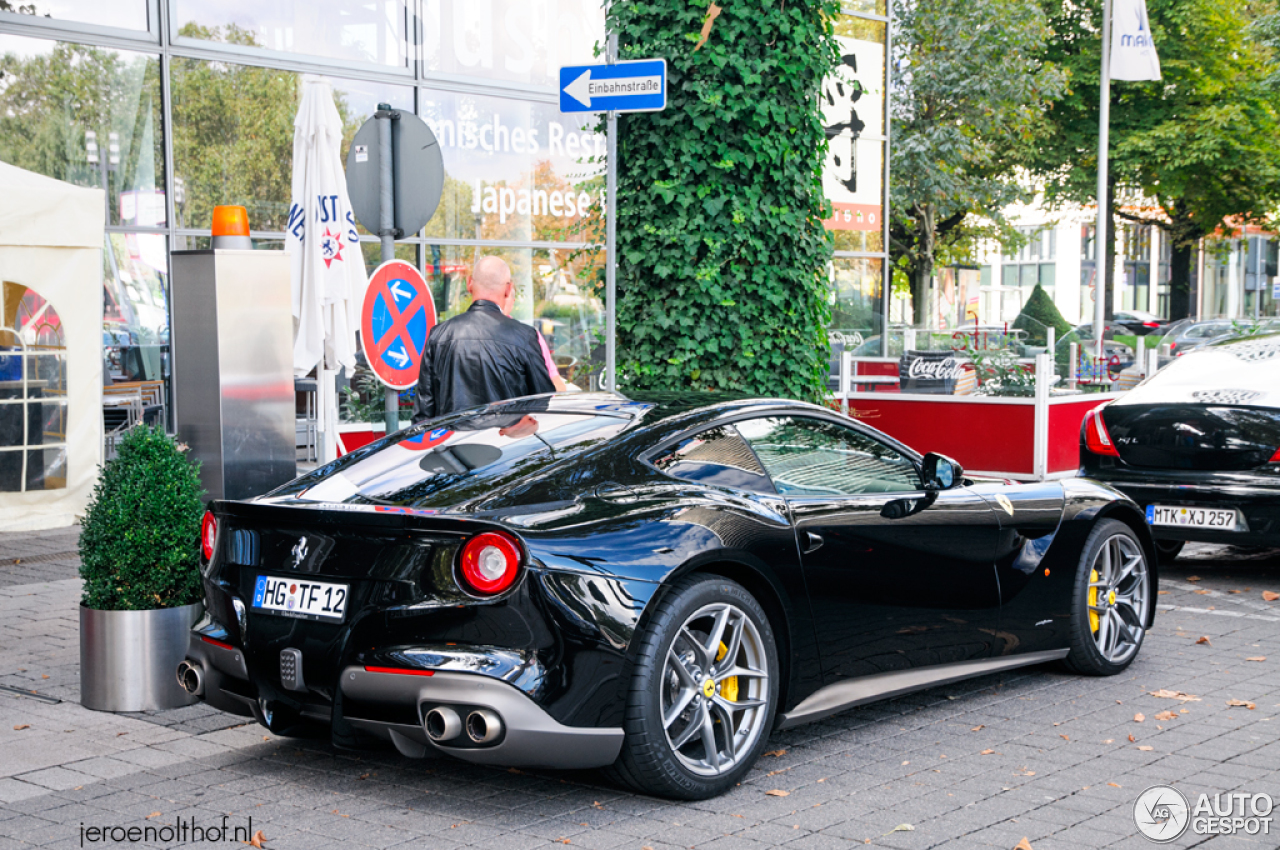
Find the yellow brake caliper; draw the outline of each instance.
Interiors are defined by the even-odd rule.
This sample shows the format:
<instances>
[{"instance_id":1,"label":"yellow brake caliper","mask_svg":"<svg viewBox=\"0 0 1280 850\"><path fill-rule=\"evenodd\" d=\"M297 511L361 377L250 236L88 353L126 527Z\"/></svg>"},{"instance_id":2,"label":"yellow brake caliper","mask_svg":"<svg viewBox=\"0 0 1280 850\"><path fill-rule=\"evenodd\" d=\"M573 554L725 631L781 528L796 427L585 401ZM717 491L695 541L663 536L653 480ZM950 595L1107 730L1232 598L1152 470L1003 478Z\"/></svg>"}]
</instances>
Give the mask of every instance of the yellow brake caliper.
<instances>
[{"instance_id":1,"label":"yellow brake caliper","mask_svg":"<svg viewBox=\"0 0 1280 850\"><path fill-rule=\"evenodd\" d=\"M1088 617L1091 633L1097 634L1100 626L1099 617L1097 613L1094 609L1097 605L1098 599L1098 589L1095 584L1100 580L1096 570L1091 570L1089 579L1090 583L1087 599L1089 608Z\"/></svg>"},{"instance_id":2,"label":"yellow brake caliper","mask_svg":"<svg viewBox=\"0 0 1280 850\"><path fill-rule=\"evenodd\" d=\"M736 676L725 679L721 684L720 695L725 699L732 702L736 702L738 695L738 680ZM725 643L721 641L716 659L717 662L721 661L727 653L728 649Z\"/></svg>"}]
</instances>

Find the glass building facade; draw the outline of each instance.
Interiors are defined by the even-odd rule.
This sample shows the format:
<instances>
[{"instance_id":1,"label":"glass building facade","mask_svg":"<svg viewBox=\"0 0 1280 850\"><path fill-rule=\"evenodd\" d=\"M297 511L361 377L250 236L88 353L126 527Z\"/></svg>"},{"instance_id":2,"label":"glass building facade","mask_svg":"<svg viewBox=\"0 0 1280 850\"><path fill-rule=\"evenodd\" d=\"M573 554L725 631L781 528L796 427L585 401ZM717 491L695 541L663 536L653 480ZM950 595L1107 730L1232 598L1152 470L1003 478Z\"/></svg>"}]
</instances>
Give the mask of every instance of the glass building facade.
<instances>
[{"instance_id":1,"label":"glass building facade","mask_svg":"<svg viewBox=\"0 0 1280 850\"><path fill-rule=\"evenodd\" d=\"M380 102L418 114L431 126L441 144L446 174L444 198L430 223L397 243L397 257L416 263L430 283L442 319L467 308L465 282L472 264L481 254L500 254L510 263L518 287L515 317L535 323L547 338L565 377L583 387L591 386L603 331L601 225L603 139L597 115L561 116L555 86L560 65L591 62L605 28L599 0L135 0L32 0L0 15L0 160L71 183L104 189L107 224L103 247L104 357L107 381L168 379L168 251L207 247L212 208L221 203L247 207L255 248L282 249L290 196L294 118L305 74L329 79L345 127L343 151ZM381 421L381 396L369 387L367 411L356 397L343 413ZM360 228L366 264L371 270L380 259L378 239Z\"/></svg>"}]
</instances>

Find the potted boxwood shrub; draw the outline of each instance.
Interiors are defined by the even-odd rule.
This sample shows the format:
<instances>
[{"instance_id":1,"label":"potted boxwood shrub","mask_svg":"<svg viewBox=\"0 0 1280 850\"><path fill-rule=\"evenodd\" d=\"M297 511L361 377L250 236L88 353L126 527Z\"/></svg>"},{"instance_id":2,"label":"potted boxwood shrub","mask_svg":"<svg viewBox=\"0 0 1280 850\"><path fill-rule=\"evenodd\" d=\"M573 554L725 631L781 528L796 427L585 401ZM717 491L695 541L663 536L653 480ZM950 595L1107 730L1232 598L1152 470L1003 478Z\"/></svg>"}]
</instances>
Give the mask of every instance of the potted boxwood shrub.
<instances>
[{"instance_id":1,"label":"potted boxwood shrub","mask_svg":"<svg viewBox=\"0 0 1280 850\"><path fill-rule=\"evenodd\" d=\"M107 711L135 711L176 707L197 701L177 684L176 669L185 656L191 627L201 612L202 585L198 562L203 505L197 465L162 431L141 425L129 431L118 444L118 456L105 465L83 519L79 545L83 591L80 609L81 701L86 708Z\"/></svg>"}]
</instances>

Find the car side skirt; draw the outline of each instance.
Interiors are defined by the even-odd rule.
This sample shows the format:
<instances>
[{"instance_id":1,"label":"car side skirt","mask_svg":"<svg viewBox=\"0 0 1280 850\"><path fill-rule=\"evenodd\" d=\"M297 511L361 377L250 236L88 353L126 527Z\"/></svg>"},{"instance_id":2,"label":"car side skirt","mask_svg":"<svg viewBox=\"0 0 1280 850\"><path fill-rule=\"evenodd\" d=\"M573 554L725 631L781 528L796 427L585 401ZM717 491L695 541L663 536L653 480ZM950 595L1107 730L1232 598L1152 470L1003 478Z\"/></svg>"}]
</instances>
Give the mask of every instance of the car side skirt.
<instances>
[{"instance_id":1,"label":"car side skirt","mask_svg":"<svg viewBox=\"0 0 1280 850\"><path fill-rule=\"evenodd\" d=\"M1069 649L1056 649L996 658L975 660L877 674L838 682L818 690L781 717L777 728L784 729L822 719L856 706L928 688L978 676L1061 659L1068 655Z\"/></svg>"}]
</instances>

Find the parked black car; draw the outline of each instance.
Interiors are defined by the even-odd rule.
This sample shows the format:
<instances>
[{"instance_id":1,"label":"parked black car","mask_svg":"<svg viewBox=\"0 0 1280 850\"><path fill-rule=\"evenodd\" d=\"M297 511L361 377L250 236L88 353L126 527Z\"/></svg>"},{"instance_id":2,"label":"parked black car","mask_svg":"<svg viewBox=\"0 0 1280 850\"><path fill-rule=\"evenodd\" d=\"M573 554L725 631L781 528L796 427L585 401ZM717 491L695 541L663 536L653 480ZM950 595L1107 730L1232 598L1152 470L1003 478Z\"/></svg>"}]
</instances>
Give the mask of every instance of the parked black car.
<instances>
[{"instance_id":1,"label":"parked black car","mask_svg":"<svg viewBox=\"0 0 1280 850\"><path fill-rule=\"evenodd\" d=\"M693 799L730 789L752 767L771 731L819 719L863 703L976 675L1055 660L1082 674L1117 674L1136 657L1153 617L1157 578L1151 541L1137 506L1113 489L1082 480L1011 486L970 483L953 460L915 452L861 423L805 403L694 396L569 394L515 400L434 420L368 446L254 501L214 501L205 520L202 563L208 608L178 674L185 687L220 709L250 716L284 736L322 728L342 747L361 747L380 737L412 757L435 749L477 763L565 768L608 767L616 779L650 793Z\"/></svg>"},{"instance_id":2,"label":"parked black car","mask_svg":"<svg viewBox=\"0 0 1280 850\"><path fill-rule=\"evenodd\" d=\"M1153 334L1162 335L1165 328L1169 325L1169 321L1149 312L1134 310L1125 310L1114 313L1113 321L1126 329L1128 333L1143 336Z\"/></svg>"},{"instance_id":3,"label":"parked black car","mask_svg":"<svg viewBox=\"0 0 1280 850\"><path fill-rule=\"evenodd\" d=\"M1113 485L1142 505L1163 558L1175 558L1185 541L1280 546L1280 333L1210 342L1169 364L1125 396L1090 412L1081 427L1081 474Z\"/></svg>"}]
</instances>

